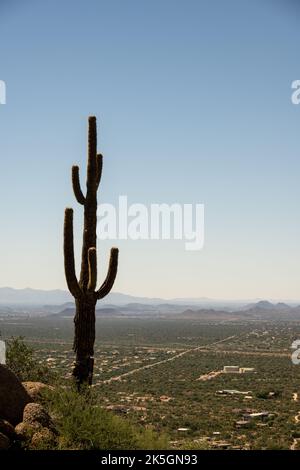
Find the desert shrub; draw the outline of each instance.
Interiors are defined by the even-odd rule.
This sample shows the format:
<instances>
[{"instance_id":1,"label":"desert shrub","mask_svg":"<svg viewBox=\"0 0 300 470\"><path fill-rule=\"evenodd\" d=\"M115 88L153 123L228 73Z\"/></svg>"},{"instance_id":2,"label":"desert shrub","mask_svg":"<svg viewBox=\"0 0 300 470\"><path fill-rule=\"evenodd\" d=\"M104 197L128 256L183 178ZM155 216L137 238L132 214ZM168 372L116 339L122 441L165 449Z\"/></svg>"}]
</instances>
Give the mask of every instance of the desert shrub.
<instances>
[{"instance_id":1,"label":"desert shrub","mask_svg":"<svg viewBox=\"0 0 300 470\"><path fill-rule=\"evenodd\" d=\"M58 387L53 391L46 391L44 394L44 399L43 403L48 409L54 419L59 433L58 444L59 449L107 450L144 449L162 449L167 448L167 441L165 437L158 435L150 429L146 429L134 426L126 419L115 415L111 412L104 410L99 404L99 399L93 390L88 389L83 392L79 393L74 389Z\"/></svg>"},{"instance_id":2,"label":"desert shrub","mask_svg":"<svg viewBox=\"0 0 300 470\"><path fill-rule=\"evenodd\" d=\"M22 381L40 381L46 383L53 382L55 379L55 374L51 371L47 365L39 364L35 358L33 349L26 344L23 337L13 337L7 341L6 360L6 364L17 376Z\"/></svg>"}]
</instances>

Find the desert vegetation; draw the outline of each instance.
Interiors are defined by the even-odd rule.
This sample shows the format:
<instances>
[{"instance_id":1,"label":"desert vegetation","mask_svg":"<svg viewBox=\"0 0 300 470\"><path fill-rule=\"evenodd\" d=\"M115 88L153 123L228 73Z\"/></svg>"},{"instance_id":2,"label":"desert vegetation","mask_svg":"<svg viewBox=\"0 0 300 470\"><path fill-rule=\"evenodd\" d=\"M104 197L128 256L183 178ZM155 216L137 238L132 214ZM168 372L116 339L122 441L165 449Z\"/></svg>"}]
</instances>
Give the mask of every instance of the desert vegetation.
<instances>
[{"instance_id":1,"label":"desert vegetation","mask_svg":"<svg viewBox=\"0 0 300 470\"><path fill-rule=\"evenodd\" d=\"M5 448L4 433L9 429L10 449L45 450L76 450L157 449L168 449L168 440L166 435L155 432L152 426L144 427L132 421L116 415L105 408L101 394L87 385L81 387L80 392L72 379L67 382L61 379L60 370L56 371L51 362L47 364L45 360L38 360L39 356L38 352L24 342L23 337L14 337L8 340L7 366L23 384L29 394L28 403L25 407L23 415L23 421L14 428L9 421L0 419L0 449ZM16 418L14 425L20 420Z\"/></svg>"},{"instance_id":2,"label":"desert vegetation","mask_svg":"<svg viewBox=\"0 0 300 470\"><path fill-rule=\"evenodd\" d=\"M300 332L300 323L294 323L261 322L221 324L197 321L156 318L108 318L97 318L97 338L95 344L95 353L98 359L94 371L94 382L85 412L84 422L91 416L91 429L95 431L100 414L114 420L111 429L124 429L114 424L121 422L130 427L133 446L145 445L143 439L148 439L148 446L154 446L153 437L160 447L180 449L288 449L292 446L298 449L299 435L298 426L300 381L297 366L292 365L290 345ZM80 413L82 396L72 388L72 376L70 372L73 358L70 348L72 344L73 328L71 318L48 317L15 321L13 326L3 320L1 329L5 338L9 338L12 334L26 335L25 345L30 346L32 353L31 359L39 366L46 366L52 373L61 378L68 389L59 399L57 392L46 392L44 405L52 416L61 416L56 422L61 437L56 445L60 448L69 448L72 438L79 448L86 448L88 441L80 441L84 429L72 425L77 422L76 412ZM228 374L222 373L206 381L198 381L199 377L214 371L221 371L225 365L236 365L255 369L252 373ZM65 409L70 416L69 423L55 409ZM121 435L111 441L122 448ZM105 446L106 440L101 445L99 436L91 446ZM190 351L170 362L166 360L188 350ZM225 389L244 393L221 394ZM88 407L98 410L96 415L89 412ZM76 430L78 436L70 438ZM66 421L67 430L62 427ZM130 445L125 439L124 446ZM68 399L70 403L70 409L66 403Z\"/></svg>"}]
</instances>

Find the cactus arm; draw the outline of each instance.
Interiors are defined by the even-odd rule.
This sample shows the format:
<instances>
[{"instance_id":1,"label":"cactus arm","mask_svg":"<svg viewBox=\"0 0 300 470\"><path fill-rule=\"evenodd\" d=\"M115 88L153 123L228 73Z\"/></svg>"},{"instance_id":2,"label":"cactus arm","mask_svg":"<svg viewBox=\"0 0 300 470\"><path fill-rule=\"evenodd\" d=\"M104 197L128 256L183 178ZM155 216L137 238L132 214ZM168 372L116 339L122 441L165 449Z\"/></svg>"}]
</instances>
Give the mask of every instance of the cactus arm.
<instances>
[{"instance_id":1,"label":"cactus arm","mask_svg":"<svg viewBox=\"0 0 300 470\"><path fill-rule=\"evenodd\" d=\"M75 266L74 252L73 229L73 209L68 208L65 210L64 233L64 258L65 274L69 290L73 296L77 299L81 297L81 290L78 283L76 275Z\"/></svg>"},{"instance_id":2,"label":"cactus arm","mask_svg":"<svg viewBox=\"0 0 300 470\"><path fill-rule=\"evenodd\" d=\"M73 166L72 169L72 184L75 197L79 204L84 205L86 200L82 192L80 184L79 173L79 167L77 166Z\"/></svg>"},{"instance_id":3,"label":"cactus arm","mask_svg":"<svg viewBox=\"0 0 300 470\"><path fill-rule=\"evenodd\" d=\"M88 291L93 292L95 291L97 282L97 253L96 248L92 247L93 248L89 248L88 253L89 274L89 276Z\"/></svg>"},{"instance_id":4,"label":"cactus arm","mask_svg":"<svg viewBox=\"0 0 300 470\"><path fill-rule=\"evenodd\" d=\"M113 286L116 277L118 266L118 252L119 252L118 248L113 248L111 249L109 266L107 275L105 280L99 289L96 293L96 296L98 300L103 298L104 297L109 293Z\"/></svg>"},{"instance_id":5,"label":"cactus arm","mask_svg":"<svg viewBox=\"0 0 300 470\"><path fill-rule=\"evenodd\" d=\"M97 168L96 181L97 187L98 189L101 180L102 172L103 162L103 158L102 154L98 154L97 157Z\"/></svg>"}]
</instances>

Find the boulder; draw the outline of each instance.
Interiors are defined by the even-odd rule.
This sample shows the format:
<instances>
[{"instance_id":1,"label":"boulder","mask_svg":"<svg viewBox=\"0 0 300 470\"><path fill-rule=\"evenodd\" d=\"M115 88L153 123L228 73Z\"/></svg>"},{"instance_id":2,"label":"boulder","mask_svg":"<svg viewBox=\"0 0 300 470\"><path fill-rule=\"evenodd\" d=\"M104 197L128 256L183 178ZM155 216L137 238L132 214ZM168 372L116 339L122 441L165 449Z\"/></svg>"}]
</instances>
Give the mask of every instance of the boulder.
<instances>
[{"instance_id":1,"label":"boulder","mask_svg":"<svg viewBox=\"0 0 300 470\"><path fill-rule=\"evenodd\" d=\"M30 440L34 433L41 429L43 427L37 423L30 424L28 423L20 422L15 428L15 432L16 436L18 439L23 441Z\"/></svg>"},{"instance_id":2,"label":"boulder","mask_svg":"<svg viewBox=\"0 0 300 470\"><path fill-rule=\"evenodd\" d=\"M49 449L55 447L56 437L58 433L50 416L41 404L31 402L25 406L23 414L23 421L15 427L15 432L18 439L25 442L28 449Z\"/></svg>"},{"instance_id":3,"label":"boulder","mask_svg":"<svg viewBox=\"0 0 300 470\"><path fill-rule=\"evenodd\" d=\"M31 446L30 444L31 449L52 449L55 445L56 441L56 437L55 435L52 431L47 428L44 427L34 433L31 439Z\"/></svg>"},{"instance_id":4,"label":"boulder","mask_svg":"<svg viewBox=\"0 0 300 470\"><path fill-rule=\"evenodd\" d=\"M26 405L32 401L30 397L25 389L19 380L13 372L9 370L6 366L0 364L0 417L13 425L17 425L18 423L22 421L23 411Z\"/></svg>"},{"instance_id":5,"label":"boulder","mask_svg":"<svg viewBox=\"0 0 300 470\"><path fill-rule=\"evenodd\" d=\"M10 445L10 441L8 437L2 433L0 431L0 450L5 450L9 449Z\"/></svg>"},{"instance_id":6,"label":"boulder","mask_svg":"<svg viewBox=\"0 0 300 470\"><path fill-rule=\"evenodd\" d=\"M15 428L15 432L19 440L24 441L28 449L50 449L55 447L58 433L54 426L52 419L44 408L39 403L30 403L25 406L23 414L23 422L19 423Z\"/></svg>"},{"instance_id":7,"label":"boulder","mask_svg":"<svg viewBox=\"0 0 300 470\"><path fill-rule=\"evenodd\" d=\"M23 414L23 422L30 425L34 424L38 424L42 426L43 427L49 428L53 427L53 424L51 419L48 413L47 412L40 404L36 403L29 403L25 406Z\"/></svg>"},{"instance_id":8,"label":"boulder","mask_svg":"<svg viewBox=\"0 0 300 470\"><path fill-rule=\"evenodd\" d=\"M54 387L51 386L40 382L31 382L27 381L29 382L23 382L22 384L33 401L35 401L42 397L41 396L41 395L44 390L54 390Z\"/></svg>"}]
</instances>

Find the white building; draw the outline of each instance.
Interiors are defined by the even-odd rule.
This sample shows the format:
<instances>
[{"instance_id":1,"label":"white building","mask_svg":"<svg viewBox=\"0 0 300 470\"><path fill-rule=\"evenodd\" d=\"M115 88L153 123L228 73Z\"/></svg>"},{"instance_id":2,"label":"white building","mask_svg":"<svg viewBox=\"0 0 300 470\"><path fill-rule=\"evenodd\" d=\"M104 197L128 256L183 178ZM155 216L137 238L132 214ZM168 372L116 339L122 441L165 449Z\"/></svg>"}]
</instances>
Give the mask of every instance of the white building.
<instances>
[{"instance_id":1,"label":"white building","mask_svg":"<svg viewBox=\"0 0 300 470\"><path fill-rule=\"evenodd\" d=\"M231 366L224 366L223 369L223 373L247 373L254 372L255 369L253 368L245 367L239 368L241 367L233 365Z\"/></svg>"},{"instance_id":2,"label":"white building","mask_svg":"<svg viewBox=\"0 0 300 470\"><path fill-rule=\"evenodd\" d=\"M223 371L225 373L239 373L240 371L240 370L239 366L224 366Z\"/></svg>"}]
</instances>

